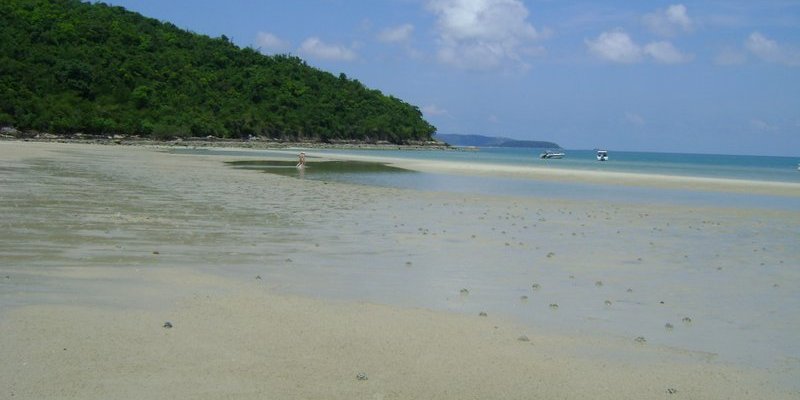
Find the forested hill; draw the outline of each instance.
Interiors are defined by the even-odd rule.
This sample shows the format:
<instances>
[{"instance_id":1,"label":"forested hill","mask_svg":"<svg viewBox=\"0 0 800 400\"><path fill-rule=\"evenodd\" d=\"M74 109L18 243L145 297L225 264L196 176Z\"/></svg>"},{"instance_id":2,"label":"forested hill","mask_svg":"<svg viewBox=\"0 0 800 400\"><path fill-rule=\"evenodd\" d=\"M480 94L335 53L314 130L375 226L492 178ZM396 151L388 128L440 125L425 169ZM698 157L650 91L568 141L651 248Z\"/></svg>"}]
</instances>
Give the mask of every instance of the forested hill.
<instances>
[{"instance_id":1,"label":"forested hill","mask_svg":"<svg viewBox=\"0 0 800 400\"><path fill-rule=\"evenodd\" d=\"M164 23L121 8L72 0L1 0L0 5L0 125L59 134L81 133L92 134L131 134L161 138L188 136L244 137L252 135L291 140L347 140L405 142L431 139L435 128L424 120L418 108L393 97L385 95L341 74L337 76L311 67L295 56L264 56L252 48L238 48L227 37L214 38L185 31L170 23Z\"/></svg>"}]
</instances>

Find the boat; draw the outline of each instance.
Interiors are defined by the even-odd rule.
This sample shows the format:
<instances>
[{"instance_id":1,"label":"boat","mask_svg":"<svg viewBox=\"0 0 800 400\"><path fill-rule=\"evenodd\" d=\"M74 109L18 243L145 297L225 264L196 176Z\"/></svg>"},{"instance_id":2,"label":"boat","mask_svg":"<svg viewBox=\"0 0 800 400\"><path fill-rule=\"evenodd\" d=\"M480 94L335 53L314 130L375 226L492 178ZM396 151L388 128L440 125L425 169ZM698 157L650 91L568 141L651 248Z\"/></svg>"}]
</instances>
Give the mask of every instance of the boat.
<instances>
[{"instance_id":1,"label":"boat","mask_svg":"<svg viewBox=\"0 0 800 400\"><path fill-rule=\"evenodd\" d=\"M598 150L596 156L598 161L607 161L608 159L608 152L604 150Z\"/></svg>"},{"instance_id":2,"label":"boat","mask_svg":"<svg viewBox=\"0 0 800 400\"><path fill-rule=\"evenodd\" d=\"M543 159L560 159L564 157L566 153L560 152L556 152L544 151L546 152L540 154L540 158Z\"/></svg>"}]
</instances>

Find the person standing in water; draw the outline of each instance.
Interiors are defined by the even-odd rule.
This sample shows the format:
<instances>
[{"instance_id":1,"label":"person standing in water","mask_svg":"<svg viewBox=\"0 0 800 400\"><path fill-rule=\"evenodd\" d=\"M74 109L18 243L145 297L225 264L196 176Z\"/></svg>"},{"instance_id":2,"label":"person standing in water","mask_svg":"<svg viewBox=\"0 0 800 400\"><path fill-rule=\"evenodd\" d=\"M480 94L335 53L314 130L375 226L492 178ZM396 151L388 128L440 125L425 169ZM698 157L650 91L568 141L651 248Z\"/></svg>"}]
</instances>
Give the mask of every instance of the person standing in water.
<instances>
[{"instance_id":1,"label":"person standing in water","mask_svg":"<svg viewBox=\"0 0 800 400\"><path fill-rule=\"evenodd\" d=\"M299 155L299 160L296 166L298 168L305 168L305 165L306 155L304 152L300 152Z\"/></svg>"}]
</instances>

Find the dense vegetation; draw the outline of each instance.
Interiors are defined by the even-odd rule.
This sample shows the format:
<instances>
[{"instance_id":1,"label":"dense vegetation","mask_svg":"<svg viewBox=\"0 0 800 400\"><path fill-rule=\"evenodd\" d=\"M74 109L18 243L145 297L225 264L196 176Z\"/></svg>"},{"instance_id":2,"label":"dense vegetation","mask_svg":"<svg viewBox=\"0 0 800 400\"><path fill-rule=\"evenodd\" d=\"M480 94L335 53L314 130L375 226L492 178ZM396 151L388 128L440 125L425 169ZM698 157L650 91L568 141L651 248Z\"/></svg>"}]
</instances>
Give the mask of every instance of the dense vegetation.
<instances>
[{"instance_id":1,"label":"dense vegetation","mask_svg":"<svg viewBox=\"0 0 800 400\"><path fill-rule=\"evenodd\" d=\"M430 139L435 128L423 119L419 109L396 98L385 95L341 74L337 76L311 67L299 58L285 55L265 56L253 49L236 47L227 37L213 38L189 32L121 8L72 0L1 0L0 5L0 125L63 134L80 132L88 134L132 134L151 137L196 136L246 137L252 135L291 140L347 140L404 142Z\"/></svg>"}]
</instances>

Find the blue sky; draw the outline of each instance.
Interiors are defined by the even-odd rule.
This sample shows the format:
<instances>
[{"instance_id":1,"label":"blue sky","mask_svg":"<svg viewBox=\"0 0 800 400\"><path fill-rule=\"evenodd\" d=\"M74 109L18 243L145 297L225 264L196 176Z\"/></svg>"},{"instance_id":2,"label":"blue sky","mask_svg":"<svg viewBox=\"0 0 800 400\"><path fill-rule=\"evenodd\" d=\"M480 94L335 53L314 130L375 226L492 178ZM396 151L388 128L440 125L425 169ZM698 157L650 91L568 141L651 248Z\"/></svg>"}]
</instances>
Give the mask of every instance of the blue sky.
<instances>
[{"instance_id":1,"label":"blue sky","mask_svg":"<svg viewBox=\"0 0 800 400\"><path fill-rule=\"evenodd\" d=\"M210 37L225 35L238 45L254 47L265 54L294 54L323 70L347 76L420 107L426 118L442 133L479 134L554 141L566 148L738 154L800 155L800 0L744 0L665 2L653 1L484 0L169 0L107 0L111 3Z\"/></svg>"}]
</instances>

